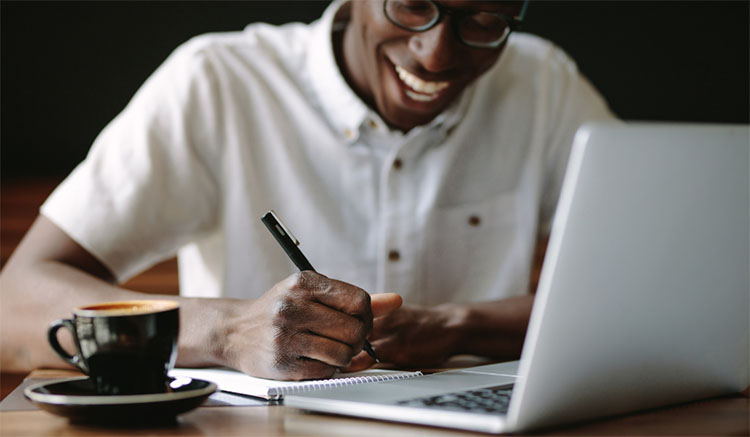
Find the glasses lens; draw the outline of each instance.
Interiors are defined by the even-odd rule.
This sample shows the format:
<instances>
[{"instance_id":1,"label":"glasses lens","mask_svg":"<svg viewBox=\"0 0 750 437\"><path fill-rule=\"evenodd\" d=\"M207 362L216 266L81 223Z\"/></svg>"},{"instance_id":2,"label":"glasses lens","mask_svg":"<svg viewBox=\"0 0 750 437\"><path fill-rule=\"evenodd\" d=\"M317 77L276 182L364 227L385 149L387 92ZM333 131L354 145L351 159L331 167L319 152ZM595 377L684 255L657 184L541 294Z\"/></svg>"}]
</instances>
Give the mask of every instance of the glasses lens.
<instances>
[{"instance_id":1,"label":"glasses lens","mask_svg":"<svg viewBox=\"0 0 750 437\"><path fill-rule=\"evenodd\" d=\"M396 0L394 1L386 1L385 6L385 13L390 20L399 26L412 30L418 31L432 26L439 15L439 11L434 3L424 0Z\"/></svg>"},{"instance_id":2,"label":"glasses lens","mask_svg":"<svg viewBox=\"0 0 750 437\"><path fill-rule=\"evenodd\" d=\"M458 24L458 33L460 38L467 44L479 47L495 47L501 44L507 37L511 31L510 23L502 16L495 14L483 12L479 12L462 17Z\"/></svg>"}]
</instances>

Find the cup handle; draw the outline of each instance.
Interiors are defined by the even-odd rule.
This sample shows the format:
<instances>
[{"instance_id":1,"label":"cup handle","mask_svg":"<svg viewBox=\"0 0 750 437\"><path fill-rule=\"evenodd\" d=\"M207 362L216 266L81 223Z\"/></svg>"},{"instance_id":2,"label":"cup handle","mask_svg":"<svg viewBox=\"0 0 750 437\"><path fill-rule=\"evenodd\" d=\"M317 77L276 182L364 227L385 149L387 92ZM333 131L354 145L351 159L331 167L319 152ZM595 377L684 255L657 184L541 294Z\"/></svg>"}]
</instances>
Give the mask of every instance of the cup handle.
<instances>
[{"instance_id":1,"label":"cup handle","mask_svg":"<svg viewBox=\"0 0 750 437\"><path fill-rule=\"evenodd\" d=\"M81 358L82 354L80 349L80 345L76 334L74 324L71 319L61 319L52 323L48 329L48 341L55 352L65 361L80 369L85 373L89 372ZM74 344L76 349L77 355L72 355L65 350L59 343L57 336L57 331L63 327L68 329L73 336Z\"/></svg>"}]
</instances>

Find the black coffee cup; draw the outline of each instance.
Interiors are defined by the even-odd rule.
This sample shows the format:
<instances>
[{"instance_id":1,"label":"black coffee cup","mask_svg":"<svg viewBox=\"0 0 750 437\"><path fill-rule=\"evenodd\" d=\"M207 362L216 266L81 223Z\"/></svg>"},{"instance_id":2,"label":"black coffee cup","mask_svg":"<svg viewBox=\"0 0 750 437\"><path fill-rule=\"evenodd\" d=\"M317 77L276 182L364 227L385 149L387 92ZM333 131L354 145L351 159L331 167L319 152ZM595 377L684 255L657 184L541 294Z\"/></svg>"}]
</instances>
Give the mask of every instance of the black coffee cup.
<instances>
[{"instance_id":1,"label":"black coffee cup","mask_svg":"<svg viewBox=\"0 0 750 437\"><path fill-rule=\"evenodd\" d=\"M78 308L73 311L73 318L55 321L48 329L48 339L51 346L62 359L79 368L91 378L98 395L119 395L159 393L168 391L168 371L175 365L179 325L178 302L163 300L136 300L103 303ZM73 356L62 348L57 338L57 331L64 327L71 331L76 352Z\"/></svg>"}]
</instances>

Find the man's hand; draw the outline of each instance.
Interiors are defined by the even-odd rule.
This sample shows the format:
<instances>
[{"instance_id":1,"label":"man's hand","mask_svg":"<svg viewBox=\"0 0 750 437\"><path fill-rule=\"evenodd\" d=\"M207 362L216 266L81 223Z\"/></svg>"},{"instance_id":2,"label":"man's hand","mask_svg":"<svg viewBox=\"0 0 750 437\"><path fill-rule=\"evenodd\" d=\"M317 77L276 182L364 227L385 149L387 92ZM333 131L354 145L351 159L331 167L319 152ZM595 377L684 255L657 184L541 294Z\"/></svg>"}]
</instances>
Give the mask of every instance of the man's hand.
<instances>
[{"instance_id":1,"label":"man's hand","mask_svg":"<svg viewBox=\"0 0 750 437\"><path fill-rule=\"evenodd\" d=\"M452 356L460 354L478 355L496 359L516 359L520 354L534 299L534 295L524 295L489 302L462 304L445 304L427 308L404 306L381 317L376 316L373 329L369 338L380 361L401 368L430 368L439 367ZM373 366L374 360L365 353L359 353L352 361L343 371L357 371Z\"/></svg>"},{"instance_id":2,"label":"man's hand","mask_svg":"<svg viewBox=\"0 0 750 437\"><path fill-rule=\"evenodd\" d=\"M405 306L395 311L384 312L384 318L375 313L374 327L369 339L380 361L403 368L432 368L439 367L452 356L462 354L476 355L499 360L517 359L520 355L534 300L534 296L549 237L545 235L538 239L535 250L528 294L514 296L494 301L470 303L447 303L429 308ZM354 357L350 365L341 370L352 372L366 369L376 363L364 352Z\"/></svg>"},{"instance_id":3,"label":"man's hand","mask_svg":"<svg viewBox=\"0 0 750 437\"><path fill-rule=\"evenodd\" d=\"M237 301L236 309L226 321L226 334L222 340L222 354L229 365L251 375L276 379L316 379L330 377L338 369L349 365L352 358L361 351L365 340L372 329L374 306L382 315L400 306L401 298L394 294L383 295L376 300L383 303L371 306L370 294L355 286L309 271L305 271L290 276L277 284L257 301Z\"/></svg>"},{"instance_id":4,"label":"man's hand","mask_svg":"<svg viewBox=\"0 0 750 437\"><path fill-rule=\"evenodd\" d=\"M411 306L405 306L382 317L376 318L371 336L371 342L380 361L404 368L414 368L437 367L453 355L458 337L451 334L447 328L451 322L450 314L438 308L428 309ZM365 353L361 353L355 357L345 371L358 371L374 365L374 360Z\"/></svg>"}]
</instances>

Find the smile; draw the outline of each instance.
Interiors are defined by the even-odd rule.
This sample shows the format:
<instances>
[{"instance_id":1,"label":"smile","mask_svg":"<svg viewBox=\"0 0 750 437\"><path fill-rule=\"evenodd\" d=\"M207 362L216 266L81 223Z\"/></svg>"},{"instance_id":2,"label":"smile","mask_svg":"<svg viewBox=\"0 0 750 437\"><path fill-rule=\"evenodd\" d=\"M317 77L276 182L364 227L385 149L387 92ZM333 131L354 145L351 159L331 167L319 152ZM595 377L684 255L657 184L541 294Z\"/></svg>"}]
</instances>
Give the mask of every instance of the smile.
<instances>
[{"instance_id":1,"label":"smile","mask_svg":"<svg viewBox=\"0 0 750 437\"><path fill-rule=\"evenodd\" d=\"M426 102L434 100L439 96L441 91L447 88L451 83L443 81L436 82L430 81L426 81L409 72L401 66L395 65L395 70L399 78L409 89L405 90L406 95L411 99L422 102Z\"/></svg>"}]
</instances>

